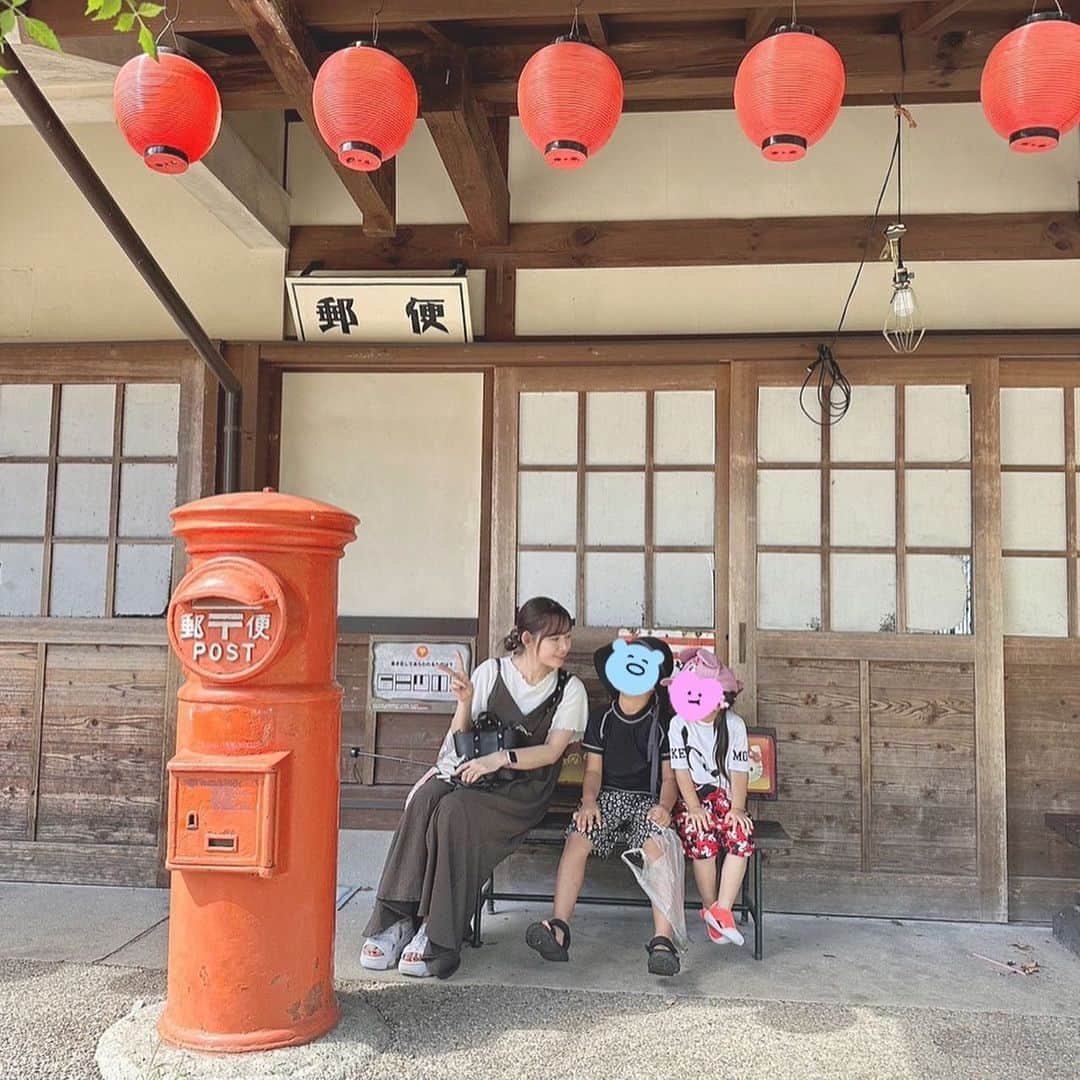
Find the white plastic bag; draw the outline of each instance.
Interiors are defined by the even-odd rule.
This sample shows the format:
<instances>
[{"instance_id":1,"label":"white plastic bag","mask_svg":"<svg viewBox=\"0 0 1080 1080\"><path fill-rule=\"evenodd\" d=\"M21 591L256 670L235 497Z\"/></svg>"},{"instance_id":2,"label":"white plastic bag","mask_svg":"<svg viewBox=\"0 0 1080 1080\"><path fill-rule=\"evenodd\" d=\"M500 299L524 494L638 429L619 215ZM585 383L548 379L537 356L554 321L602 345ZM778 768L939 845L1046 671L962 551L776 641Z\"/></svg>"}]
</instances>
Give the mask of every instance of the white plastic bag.
<instances>
[{"instance_id":1,"label":"white plastic bag","mask_svg":"<svg viewBox=\"0 0 1080 1080\"><path fill-rule=\"evenodd\" d=\"M674 829L666 827L660 837L655 838L661 849L661 857L651 860L643 849L635 849L623 853L622 860L629 866L642 889L673 928L674 944L683 952L689 949L689 941L686 930L684 899L685 895L685 867L683 849ZM631 857L636 853L644 865L639 868Z\"/></svg>"}]
</instances>

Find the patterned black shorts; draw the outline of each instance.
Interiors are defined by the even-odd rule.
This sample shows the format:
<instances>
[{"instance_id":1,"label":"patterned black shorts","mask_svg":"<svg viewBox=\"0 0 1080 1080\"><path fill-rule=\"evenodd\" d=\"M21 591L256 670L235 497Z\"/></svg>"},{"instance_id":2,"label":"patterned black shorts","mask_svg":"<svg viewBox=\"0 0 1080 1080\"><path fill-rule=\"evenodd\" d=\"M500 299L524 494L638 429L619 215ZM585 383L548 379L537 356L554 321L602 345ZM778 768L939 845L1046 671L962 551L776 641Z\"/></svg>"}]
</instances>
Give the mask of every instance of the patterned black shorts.
<instances>
[{"instance_id":1,"label":"patterned black shorts","mask_svg":"<svg viewBox=\"0 0 1080 1080\"><path fill-rule=\"evenodd\" d=\"M621 791L614 789L602 789L597 800L600 816L600 826L581 833L572 822L565 832L568 837L576 831L587 837L593 844L593 854L606 859L619 847L626 849L641 848L650 837L663 835L663 829L647 818L648 813L657 802L650 794Z\"/></svg>"}]
</instances>

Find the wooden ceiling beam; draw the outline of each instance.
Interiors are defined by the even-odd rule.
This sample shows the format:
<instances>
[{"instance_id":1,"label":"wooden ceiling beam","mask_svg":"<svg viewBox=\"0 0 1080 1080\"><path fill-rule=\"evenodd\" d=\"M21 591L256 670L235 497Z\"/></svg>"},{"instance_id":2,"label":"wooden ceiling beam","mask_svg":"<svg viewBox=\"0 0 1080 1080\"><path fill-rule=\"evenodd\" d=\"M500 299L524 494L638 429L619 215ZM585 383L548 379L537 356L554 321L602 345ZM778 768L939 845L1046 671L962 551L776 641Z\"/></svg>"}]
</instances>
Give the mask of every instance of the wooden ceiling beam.
<instances>
[{"instance_id":1,"label":"wooden ceiling beam","mask_svg":"<svg viewBox=\"0 0 1080 1080\"><path fill-rule=\"evenodd\" d=\"M314 77L320 62L320 56L295 4L290 0L229 0L230 5L245 32L256 46L285 96L288 106L295 109L309 127L353 201L363 214L363 230L371 235L392 236L395 230L395 178L393 161L386 162L375 173L363 173L345 168L318 134L312 103Z\"/></svg>"},{"instance_id":2,"label":"wooden ceiling beam","mask_svg":"<svg viewBox=\"0 0 1080 1080\"><path fill-rule=\"evenodd\" d=\"M468 227L451 225L401 226L393 241L365 236L358 227L304 226L292 228L288 266L295 272L317 260L327 269L432 270L463 259L472 268L544 269L853 263L865 257L876 260L883 245L881 227L868 234L866 215L783 218L629 221L510 224L508 244L482 247ZM908 262L963 261L1063 260L1080 258L1080 216L1072 212L907 215L904 254Z\"/></svg>"},{"instance_id":3,"label":"wooden ceiling beam","mask_svg":"<svg viewBox=\"0 0 1080 1080\"><path fill-rule=\"evenodd\" d=\"M510 196L506 172L501 160L489 120L473 93L467 64L460 53L427 55L416 73L423 109L423 116L456 191L475 239L481 245L507 244L509 232Z\"/></svg>"},{"instance_id":4,"label":"wooden ceiling beam","mask_svg":"<svg viewBox=\"0 0 1080 1080\"><path fill-rule=\"evenodd\" d=\"M977 100L983 63L1000 36L1000 31L983 29L965 33L933 32L903 38L895 34L837 31L829 36L844 58L847 71L847 104L889 104L904 82L905 100L922 103ZM735 74L748 46L741 36L714 38L697 35L656 40L621 41L607 48L624 75L625 108L630 111L731 107ZM517 77L534 48L527 45L477 46L466 50L474 95L482 108L491 115L515 114ZM217 83L226 109L281 109L290 107L264 61L256 57L216 57L200 61ZM415 69L422 61L421 53L400 57Z\"/></svg>"},{"instance_id":5,"label":"wooden ceiling beam","mask_svg":"<svg viewBox=\"0 0 1080 1080\"><path fill-rule=\"evenodd\" d=\"M903 9L900 16L900 25L903 34L913 36L927 34L957 13L971 4L973 0L936 0L936 2L923 2L915 3Z\"/></svg>"},{"instance_id":6,"label":"wooden ceiling beam","mask_svg":"<svg viewBox=\"0 0 1080 1080\"><path fill-rule=\"evenodd\" d=\"M565 24L573 6L566 0L392 0L378 16L383 29L429 22L546 19ZM775 6L774 0L597 0L604 15L656 15L663 17L678 13L737 18L753 8ZM177 33L228 36L246 28L233 0L184 0L175 27ZM298 0L305 24L312 29L346 33L370 27L372 6L357 5L354 0ZM110 21L92 22L83 16L83 7L71 0L34 0L34 14L48 22L62 39L64 34L112 34ZM799 10L808 12L836 7L851 10L851 0L806 0ZM861 0L861 5L869 9L894 12L917 0Z\"/></svg>"}]
</instances>

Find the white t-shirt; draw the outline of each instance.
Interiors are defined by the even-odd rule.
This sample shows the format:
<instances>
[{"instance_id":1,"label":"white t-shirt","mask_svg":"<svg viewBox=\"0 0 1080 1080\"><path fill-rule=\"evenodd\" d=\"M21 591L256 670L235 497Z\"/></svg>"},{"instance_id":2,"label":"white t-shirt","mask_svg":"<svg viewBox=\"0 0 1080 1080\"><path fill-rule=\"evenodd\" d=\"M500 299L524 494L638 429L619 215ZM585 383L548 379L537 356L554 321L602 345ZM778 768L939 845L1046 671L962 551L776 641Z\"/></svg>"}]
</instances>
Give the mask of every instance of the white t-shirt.
<instances>
[{"instance_id":1,"label":"white t-shirt","mask_svg":"<svg viewBox=\"0 0 1080 1080\"><path fill-rule=\"evenodd\" d=\"M471 710L473 721L488 708L488 703L496 681L496 673L501 672L503 682L521 712L527 715L544 702L555 689L558 672L554 670L536 685L530 685L514 664L510 656L499 658L490 658L476 668L471 676L474 692ZM584 684L577 676L570 676L565 686L562 699L552 719L550 731L567 730L572 732L571 742L580 740L585 731L588 717L588 699ZM448 734L441 747L437 764L438 776L448 779L462 760L454 751L452 736Z\"/></svg>"},{"instance_id":2,"label":"white t-shirt","mask_svg":"<svg viewBox=\"0 0 1080 1080\"><path fill-rule=\"evenodd\" d=\"M728 746L725 764L727 776L715 765L715 734L713 725L688 721L676 714L669 723L669 734L671 765L674 770L689 771L696 788L720 788L731 794L730 775L735 772L750 772L747 733L743 719L730 709L726 713L728 736Z\"/></svg>"}]
</instances>

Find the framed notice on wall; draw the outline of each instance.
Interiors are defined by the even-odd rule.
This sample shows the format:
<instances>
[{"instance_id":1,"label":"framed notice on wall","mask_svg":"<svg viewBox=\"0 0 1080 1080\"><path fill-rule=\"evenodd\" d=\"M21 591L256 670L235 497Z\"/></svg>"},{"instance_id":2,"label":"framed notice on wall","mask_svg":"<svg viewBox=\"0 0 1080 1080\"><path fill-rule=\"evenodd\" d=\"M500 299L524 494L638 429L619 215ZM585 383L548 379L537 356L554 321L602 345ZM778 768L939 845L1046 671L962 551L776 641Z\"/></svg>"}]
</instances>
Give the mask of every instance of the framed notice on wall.
<instances>
[{"instance_id":1,"label":"framed notice on wall","mask_svg":"<svg viewBox=\"0 0 1080 1080\"><path fill-rule=\"evenodd\" d=\"M748 797L757 799L772 800L778 797L777 749L776 731L772 728L751 728L747 731L750 766L750 772L748 782Z\"/></svg>"},{"instance_id":2,"label":"framed notice on wall","mask_svg":"<svg viewBox=\"0 0 1080 1080\"><path fill-rule=\"evenodd\" d=\"M372 697L386 702L423 702L457 704L450 690L450 677L438 669L442 665L453 668L463 659L466 672L471 671L471 649L467 644L418 642L378 642L373 645L372 682Z\"/></svg>"},{"instance_id":3,"label":"framed notice on wall","mask_svg":"<svg viewBox=\"0 0 1080 1080\"><path fill-rule=\"evenodd\" d=\"M352 277L290 276L285 279L292 315L300 341L342 341L431 344L464 343L473 341L467 277Z\"/></svg>"}]
</instances>

